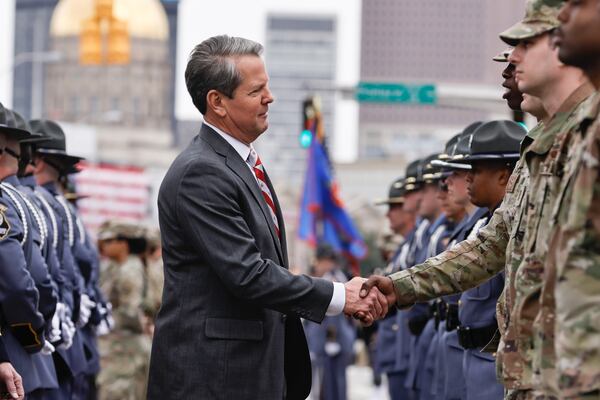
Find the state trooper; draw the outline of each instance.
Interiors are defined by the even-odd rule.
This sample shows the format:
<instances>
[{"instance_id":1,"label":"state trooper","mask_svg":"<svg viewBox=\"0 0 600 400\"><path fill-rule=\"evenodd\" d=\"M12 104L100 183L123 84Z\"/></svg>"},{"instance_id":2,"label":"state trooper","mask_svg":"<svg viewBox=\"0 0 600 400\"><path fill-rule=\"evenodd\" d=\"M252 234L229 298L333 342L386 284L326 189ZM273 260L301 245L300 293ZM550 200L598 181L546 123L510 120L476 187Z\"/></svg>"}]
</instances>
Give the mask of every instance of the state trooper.
<instances>
[{"instance_id":1,"label":"state trooper","mask_svg":"<svg viewBox=\"0 0 600 400\"><path fill-rule=\"evenodd\" d=\"M0 185L5 203L8 208L2 216L2 226L15 239L10 241L6 231L3 239L5 262L16 269L25 268L33 282L39 295L39 302L35 305L42 317L42 324L38 325L39 321L25 322L18 324L11 324L5 335L9 356L16 369L23 377L27 398L40 399L59 387L51 354L56 350L46 337L52 335L52 319L55 313L57 301L57 295L40 249L41 239L39 232L35 227L34 216L25 199L15 187L20 185L16 176L20 154L19 140L25 139L31 136L29 132L16 128L16 122L12 112L0 105L0 137L2 142L0 160ZM26 336L29 343L13 341ZM34 329L32 323L37 324Z\"/></svg>"},{"instance_id":2,"label":"state trooper","mask_svg":"<svg viewBox=\"0 0 600 400\"><path fill-rule=\"evenodd\" d=\"M84 314L80 312L80 317L78 323L87 357L87 367L85 373L86 378L82 384L82 390L87 391L87 396L95 397L95 383L96 377L100 370L100 361L96 333L98 327L106 321L109 312L106 301L99 287L99 280L100 268L98 251L89 233L86 229L76 207L80 195L76 192L72 178L75 174L79 173L79 169L72 165L65 170L61 180L61 191L74 226L71 250L72 254L84 281L85 292L82 296L82 304L86 305Z\"/></svg>"},{"instance_id":3,"label":"state trooper","mask_svg":"<svg viewBox=\"0 0 600 400\"><path fill-rule=\"evenodd\" d=\"M387 317L378 323L378 329L374 347L376 367L378 371L387 375L389 395L392 400L400 400L409 398L408 391L405 387L407 368L407 363L403 355L408 349L410 338L410 333L404 319L393 310ZM375 203L379 205L388 205L388 210L386 214L391 230L405 239L396 250L386 270L387 274L403 269L408 268L411 264L409 257L415 239L417 210L419 195L413 192L407 192L405 178L396 179L390 186L388 197Z\"/></svg>"},{"instance_id":4,"label":"state trooper","mask_svg":"<svg viewBox=\"0 0 600 400\"><path fill-rule=\"evenodd\" d=\"M454 228L454 224L447 216L444 209L447 199L447 186L443 183L445 179L440 168L431 163L435 160L439 160L440 154L435 154L424 159L423 178L425 189L420 212L423 217L433 221L428 229L429 242L426 249L422 251L420 256L423 260L429 257L434 256L444 249ZM434 301L429 306L429 314L423 317L426 324L418 341L416 351L417 359L411 370L413 375L408 378L412 379L417 390L419 399L431 399L436 397L433 384L436 367L439 319L437 319L437 305Z\"/></svg>"},{"instance_id":5,"label":"state trooper","mask_svg":"<svg viewBox=\"0 0 600 400\"><path fill-rule=\"evenodd\" d=\"M71 346L66 350L62 358L64 362L58 373L60 390L63 398L82 399L87 397L89 382L87 373L89 369L88 357L85 350L83 334L81 328L83 321L91 315L91 303L86 293L85 280L74 257L72 250L75 239L76 224L72 217L67 201L59 191L61 176L72 170L73 166L83 158L67 154L66 150L65 135L59 125L52 121L44 120L34 120L30 123L33 134L42 135L33 142L34 175L37 185L35 192L51 220L56 222L55 248L58 259L65 277L65 284L73 297L67 300L73 304L65 304L64 311L66 318L70 318L72 323L76 325L75 330L71 330L72 340Z\"/></svg>"},{"instance_id":6,"label":"state trooper","mask_svg":"<svg viewBox=\"0 0 600 400\"><path fill-rule=\"evenodd\" d=\"M448 248L452 247L458 242L468 237L477 225L481 225L481 221L486 211L477 207L469 201L467 177L470 166L454 162L463 158L469 154L471 139L474 131L480 126L482 122L475 122L466 127L462 132L451 139L446 145L445 152L439 156L439 160L432 160L432 164L442 168L448 190L448 201L455 209L453 218L456 222L455 226L448 239ZM456 329L458 325L458 307L459 295L444 296L441 302L437 302L437 309L444 323L439 324L438 331L438 356L435 374L436 398L447 399L464 399L466 389L462 364L463 354L463 349L458 342ZM457 220L462 214L462 219Z\"/></svg>"},{"instance_id":7,"label":"state trooper","mask_svg":"<svg viewBox=\"0 0 600 400\"><path fill-rule=\"evenodd\" d=\"M419 246L415 250L414 263L424 262L432 248L436 248L442 240L441 236L446 235L446 220L441 211L441 204L439 198L438 169L430 163L438 158L438 153L419 161L419 179L421 183L421 200L419 204L418 215L422 222L420 226L425 228L419 242ZM424 365L429 345L434 335L434 320L430 305L421 304L408 311L408 323L411 334L411 351L409 372L407 376L406 385L413 390L413 398L418 399L422 397L421 392L429 389L428 385L423 382Z\"/></svg>"},{"instance_id":8,"label":"state trooper","mask_svg":"<svg viewBox=\"0 0 600 400\"><path fill-rule=\"evenodd\" d=\"M500 273L484 283L461 294L458 310L459 325L457 331L459 344L465 349L464 353L463 364L466 387L466 400L473 400L483 398L491 400L504 398L504 387L496 381L494 352L497 350L498 328L496 317L496 304L504 286L504 274ZM493 121L480 125L472 136L469 154L456 162L471 165L467 178L470 202L479 207L487 209L487 213L482 219L482 224L487 223L504 198L505 189L519 155L520 144L527 133L522 126L512 121Z\"/></svg>"}]
</instances>

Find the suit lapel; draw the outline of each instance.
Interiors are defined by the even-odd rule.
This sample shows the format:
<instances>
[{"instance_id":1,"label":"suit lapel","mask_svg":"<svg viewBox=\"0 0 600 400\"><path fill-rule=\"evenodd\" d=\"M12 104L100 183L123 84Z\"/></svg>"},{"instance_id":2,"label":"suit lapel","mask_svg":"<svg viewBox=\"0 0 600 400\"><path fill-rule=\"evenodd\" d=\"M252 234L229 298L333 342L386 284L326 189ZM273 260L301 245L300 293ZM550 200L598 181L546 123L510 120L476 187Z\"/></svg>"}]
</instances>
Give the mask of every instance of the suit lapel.
<instances>
[{"instance_id":1,"label":"suit lapel","mask_svg":"<svg viewBox=\"0 0 600 400\"><path fill-rule=\"evenodd\" d=\"M285 260L281 244L274 226L268 206L264 199L255 177L246 163L239 155L219 134L215 132L209 127L203 124L200 134L203 139L208 142L217 153L225 157L227 166L239 177L240 177L249 190L261 210L268 227L273 240L282 265L285 264ZM277 217L281 225L280 209L277 201L274 197L275 204L277 205ZM270 188L272 195L275 196L274 191ZM284 232L281 231L283 237Z\"/></svg>"}]
</instances>

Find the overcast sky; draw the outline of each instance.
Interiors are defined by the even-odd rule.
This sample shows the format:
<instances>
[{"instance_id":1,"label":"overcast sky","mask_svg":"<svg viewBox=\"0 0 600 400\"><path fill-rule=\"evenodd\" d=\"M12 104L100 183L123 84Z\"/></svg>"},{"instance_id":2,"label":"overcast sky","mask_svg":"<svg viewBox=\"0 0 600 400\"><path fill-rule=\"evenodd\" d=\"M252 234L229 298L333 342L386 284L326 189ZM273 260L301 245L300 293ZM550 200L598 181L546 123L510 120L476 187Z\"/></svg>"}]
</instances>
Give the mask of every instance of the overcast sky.
<instances>
[{"instance_id":1,"label":"overcast sky","mask_svg":"<svg viewBox=\"0 0 600 400\"><path fill-rule=\"evenodd\" d=\"M14 0L0 0L0 101L4 106L8 107L12 106L12 71L13 57L14 35Z\"/></svg>"}]
</instances>

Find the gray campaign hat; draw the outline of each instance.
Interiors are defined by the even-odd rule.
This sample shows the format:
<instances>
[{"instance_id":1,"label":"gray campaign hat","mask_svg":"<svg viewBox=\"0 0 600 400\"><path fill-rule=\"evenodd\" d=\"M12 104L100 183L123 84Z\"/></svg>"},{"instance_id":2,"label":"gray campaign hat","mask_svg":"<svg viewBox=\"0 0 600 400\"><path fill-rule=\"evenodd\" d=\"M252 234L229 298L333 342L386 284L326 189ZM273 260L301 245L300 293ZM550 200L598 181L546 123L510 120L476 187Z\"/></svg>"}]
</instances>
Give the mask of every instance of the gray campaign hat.
<instances>
[{"instance_id":1,"label":"gray campaign hat","mask_svg":"<svg viewBox=\"0 0 600 400\"><path fill-rule=\"evenodd\" d=\"M447 177L452 170L471 170L471 165L455 162L462 159L470 153L470 147L473 134L478 127L483 124L480 122L474 122L466 127L461 134L454 138L456 141L448 154L448 158L444 160L433 161L432 163L437 166L443 168L442 174Z\"/></svg>"},{"instance_id":2,"label":"gray campaign hat","mask_svg":"<svg viewBox=\"0 0 600 400\"><path fill-rule=\"evenodd\" d=\"M434 165L433 161L439 160L441 153L436 153L426 157L423 161L423 179L424 183L435 183L442 179L443 180L442 167Z\"/></svg>"},{"instance_id":3,"label":"gray campaign hat","mask_svg":"<svg viewBox=\"0 0 600 400\"><path fill-rule=\"evenodd\" d=\"M482 124L472 135L469 154L454 162L469 164L475 161L485 160L516 161L519 157L520 144L527 132L523 126L513 121L507 120L498 120Z\"/></svg>"},{"instance_id":4,"label":"gray campaign hat","mask_svg":"<svg viewBox=\"0 0 600 400\"><path fill-rule=\"evenodd\" d=\"M403 204L405 199L404 196L406 192L405 188L405 184L404 177L396 180L391 184L389 190L387 199L382 199L375 202L376 205Z\"/></svg>"},{"instance_id":5,"label":"gray campaign hat","mask_svg":"<svg viewBox=\"0 0 600 400\"><path fill-rule=\"evenodd\" d=\"M31 128L33 134L38 135L30 141L35 144L37 153L55 156L60 158L68 163L75 164L85 158L68 154L66 150L66 138L64 132L58 123L48 120L39 119L30 121Z\"/></svg>"},{"instance_id":6,"label":"gray campaign hat","mask_svg":"<svg viewBox=\"0 0 600 400\"><path fill-rule=\"evenodd\" d=\"M0 103L0 132L14 139L19 141L30 138L31 134L29 131L22 129L17 126L17 121L14 113L10 110L6 108Z\"/></svg>"},{"instance_id":7,"label":"gray campaign hat","mask_svg":"<svg viewBox=\"0 0 600 400\"><path fill-rule=\"evenodd\" d=\"M417 159L408 164L405 175L404 180L404 187L406 192L410 192L420 190L423 186L424 181L423 178L423 169L424 165L422 159Z\"/></svg>"}]
</instances>

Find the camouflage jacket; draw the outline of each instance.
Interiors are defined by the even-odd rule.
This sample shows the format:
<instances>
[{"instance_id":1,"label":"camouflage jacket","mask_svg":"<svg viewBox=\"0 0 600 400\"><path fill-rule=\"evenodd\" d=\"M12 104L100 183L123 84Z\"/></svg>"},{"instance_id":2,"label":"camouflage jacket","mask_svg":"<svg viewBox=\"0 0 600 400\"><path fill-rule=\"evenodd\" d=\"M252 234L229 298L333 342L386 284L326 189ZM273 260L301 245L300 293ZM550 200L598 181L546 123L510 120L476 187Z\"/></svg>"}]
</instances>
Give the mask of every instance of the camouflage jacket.
<instances>
[{"instance_id":1,"label":"camouflage jacket","mask_svg":"<svg viewBox=\"0 0 600 400\"><path fill-rule=\"evenodd\" d=\"M100 280L100 287L103 292L112 305L112 313L115 323L114 332L142 333L143 329L142 319L143 313L145 282L145 274L143 265L140 258L132 255L123 263L110 262L104 266L101 273Z\"/></svg>"},{"instance_id":2,"label":"camouflage jacket","mask_svg":"<svg viewBox=\"0 0 600 400\"><path fill-rule=\"evenodd\" d=\"M499 301L497 311L500 332L502 336L497 355L498 376L508 389L529 389L534 387L532 368L532 323L540 307L534 301L536 290L539 296L543 269L539 258L547 251L547 236L550 232L548 210L556 198L556 181L549 176L550 168L556 167L557 175L561 167L552 161L560 155L554 150L564 138L557 135L570 124L581 103L591 92L591 88L587 86L579 89L567 99L559 111L547 126L539 125L528 135L529 147L525 146L508 185L503 203L495 212L487 226L480 230L477 237L465 241L418 266L392 275L399 306L407 306L444 295L461 292L480 284L506 268L505 290ZM538 191L542 187L542 196Z\"/></svg>"},{"instance_id":3,"label":"camouflage jacket","mask_svg":"<svg viewBox=\"0 0 600 400\"><path fill-rule=\"evenodd\" d=\"M540 361L542 383L557 382L562 398L579 398L582 394L600 389L600 187L599 165L600 161L600 123L598 116L600 109L600 95L596 94L581 111L581 117L565 160L564 175L557 193L558 200L550 217L553 228L550 243L551 251L546 261L546 272L541 299L542 308L535 325L535 338L546 345L537 354ZM552 374L547 373L549 365L557 365ZM555 341L550 340L551 332L555 335Z\"/></svg>"}]
</instances>

